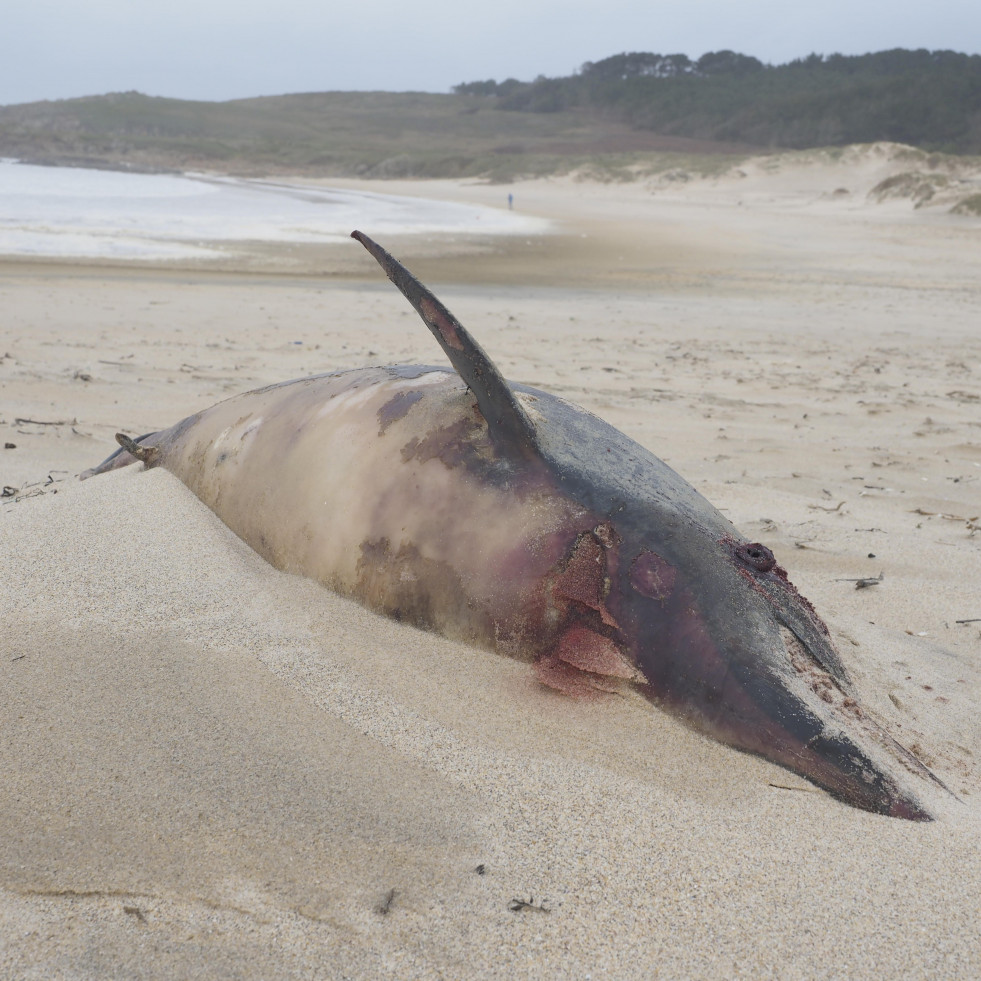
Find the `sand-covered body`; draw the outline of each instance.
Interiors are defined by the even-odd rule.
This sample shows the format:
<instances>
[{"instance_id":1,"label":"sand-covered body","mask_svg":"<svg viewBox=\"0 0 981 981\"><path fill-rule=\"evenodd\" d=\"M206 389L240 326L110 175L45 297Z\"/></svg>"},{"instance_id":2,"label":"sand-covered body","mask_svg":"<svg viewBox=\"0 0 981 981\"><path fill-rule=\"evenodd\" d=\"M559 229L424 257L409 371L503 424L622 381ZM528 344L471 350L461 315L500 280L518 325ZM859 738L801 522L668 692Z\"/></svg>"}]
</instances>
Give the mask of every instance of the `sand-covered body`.
<instances>
[{"instance_id":1,"label":"sand-covered body","mask_svg":"<svg viewBox=\"0 0 981 981\"><path fill-rule=\"evenodd\" d=\"M412 365L364 369L283 383L233 398L136 442L119 436L124 449L91 472L98 473L138 460L173 472L233 530L278 568L308 576L382 613L533 662L541 681L568 694L590 694L635 684L652 701L720 741L787 766L855 806L899 817L929 819L922 791L944 786L863 709L826 626L764 544L747 541L723 515L663 461L597 417L554 395L508 382L454 316L388 253L356 233L428 324L456 371Z\"/></svg>"}]
</instances>

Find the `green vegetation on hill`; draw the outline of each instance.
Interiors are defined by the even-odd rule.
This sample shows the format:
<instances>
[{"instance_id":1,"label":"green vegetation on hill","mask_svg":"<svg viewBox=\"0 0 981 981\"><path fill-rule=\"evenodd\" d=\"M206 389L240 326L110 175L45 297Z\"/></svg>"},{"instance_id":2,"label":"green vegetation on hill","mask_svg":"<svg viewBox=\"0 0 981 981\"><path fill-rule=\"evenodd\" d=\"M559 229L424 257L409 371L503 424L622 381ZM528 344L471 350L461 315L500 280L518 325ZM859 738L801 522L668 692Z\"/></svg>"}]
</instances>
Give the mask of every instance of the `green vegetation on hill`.
<instances>
[{"instance_id":1,"label":"green vegetation on hill","mask_svg":"<svg viewBox=\"0 0 981 981\"><path fill-rule=\"evenodd\" d=\"M753 144L761 147L806 148L887 140L950 153L981 153L981 56L939 51L897 49L859 56L813 56L770 67L756 59L730 51L711 52L692 62L686 55L665 55L643 52L626 53L583 65L579 72L568 77L462 83L454 91L495 99L498 109L521 113L546 113L585 108L636 127L670 135Z\"/></svg>"},{"instance_id":2,"label":"green vegetation on hill","mask_svg":"<svg viewBox=\"0 0 981 981\"><path fill-rule=\"evenodd\" d=\"M0 107L0 156L41 163L151 170L217 170L239 174L296 174L395 178L479 176L501 180L574 170L587 164L599 175L615 177L640 159L650 166L652 155L747 153L751 148L639 132L629 125L582 108L547 114L498 113L495 99L465 94L342 92L289 95L214 103L157 98L131 92L77 99Z\"/></svg>"}]
</instances>

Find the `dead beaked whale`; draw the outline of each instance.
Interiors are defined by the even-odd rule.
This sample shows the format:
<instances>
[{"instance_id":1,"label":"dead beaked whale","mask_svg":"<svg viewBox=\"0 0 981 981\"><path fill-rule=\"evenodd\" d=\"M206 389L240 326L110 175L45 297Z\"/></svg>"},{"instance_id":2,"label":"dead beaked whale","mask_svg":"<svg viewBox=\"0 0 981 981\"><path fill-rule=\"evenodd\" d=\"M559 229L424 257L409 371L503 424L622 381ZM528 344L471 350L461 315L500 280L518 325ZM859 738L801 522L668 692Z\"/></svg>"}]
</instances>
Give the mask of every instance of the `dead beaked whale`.
<instances>
[{"instance_id":1,"label":"dead beaked whale","mask_svg":"<svg viewBox=\"0 0 981 981\"><path fill-rule=\"evenodd\" d=\"M725 517L661 460L589 412L546 392L508 382L451 313L394 258L365 235L353 232L433 331L455 371L431 366L376 367L293 380L234 397L137 441L118 435L122 448L82 478L140 461L170 470L246 542L278 569L307 576L382 613L460 640L530 660L544 685L579 696L633 685L654 703L724 743L757 754L800 774L852 806L918 821L932 818L919 791L928 784L944 785L863 710L824 623L791 583L766 546L747 541Z\"/></svg>"}]
</instances>

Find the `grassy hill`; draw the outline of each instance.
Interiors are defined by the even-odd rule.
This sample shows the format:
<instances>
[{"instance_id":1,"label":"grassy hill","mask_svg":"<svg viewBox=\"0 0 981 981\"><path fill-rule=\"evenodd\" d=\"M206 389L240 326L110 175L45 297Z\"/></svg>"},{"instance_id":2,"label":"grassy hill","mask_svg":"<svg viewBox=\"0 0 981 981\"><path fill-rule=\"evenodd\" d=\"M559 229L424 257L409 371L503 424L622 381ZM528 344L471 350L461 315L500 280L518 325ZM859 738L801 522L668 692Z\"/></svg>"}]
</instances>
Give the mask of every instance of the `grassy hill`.
<instances>
[{"instance_id":1,"label":"grassy hill","mask_svg":"<svg viewBox=\"0 0 981 981\"><path fill-rule=\"evenodd\" d=\"M613 177L627 166L660 154L726 155L747 153L754 148L731 142L712 141L638 131L628 124L584 108L545 114L500 112L494 98L460 94L345 92L289 95L214 103L157 98L133 92L68 100L0 107L0 155L33 162L150 170L216 169L235 174L282 173L377 177L449 177L480 176L503 180L518 176L569 171L586 164Z\"/></svg>"}]
</instances>

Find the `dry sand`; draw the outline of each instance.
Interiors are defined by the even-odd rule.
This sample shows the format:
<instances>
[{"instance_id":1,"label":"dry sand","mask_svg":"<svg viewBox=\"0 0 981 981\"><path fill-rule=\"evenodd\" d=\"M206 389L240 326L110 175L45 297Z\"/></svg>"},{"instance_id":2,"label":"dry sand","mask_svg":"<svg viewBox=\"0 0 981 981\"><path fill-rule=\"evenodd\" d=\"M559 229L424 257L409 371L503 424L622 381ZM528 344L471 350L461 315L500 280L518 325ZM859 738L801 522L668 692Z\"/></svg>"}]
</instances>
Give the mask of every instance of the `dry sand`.
<instances>
[{"instance_id":1,"label":"dry sand","mask_svg":"<svg viewBox=\"0 0 981 981\"><path fill-rule=\"evenodd\" d=\"M510 189L519 207L559 222L544 241L387 242L433 284L509 376L581 402L666 459L749 535L770 545L829 624L868 707L958 793L929 825L873 816L837 802L793 774L711 742L632 696L583 705L539 688L526 665L399 625L266 565L167 473L132 468L79 484L72 476L111 452L114 431L149 432L235 392L317 371L400 361L440 362L432 337L358 248L271 252L256 247L216 268L116 268L0 262L0 442L0 482L18 490L0 508L0 978L964 978L981 976L981 621L981 573L981 223L903 201L869 202L867 191L899 164L883 149L755 165L717 179L601 185L554 179L513 185L391 184L389 190L501 203ZM849 579L883 573L881 585L857 591ZM509 911L514 898L549 910Z\"/></svg>"}]
</instances>

